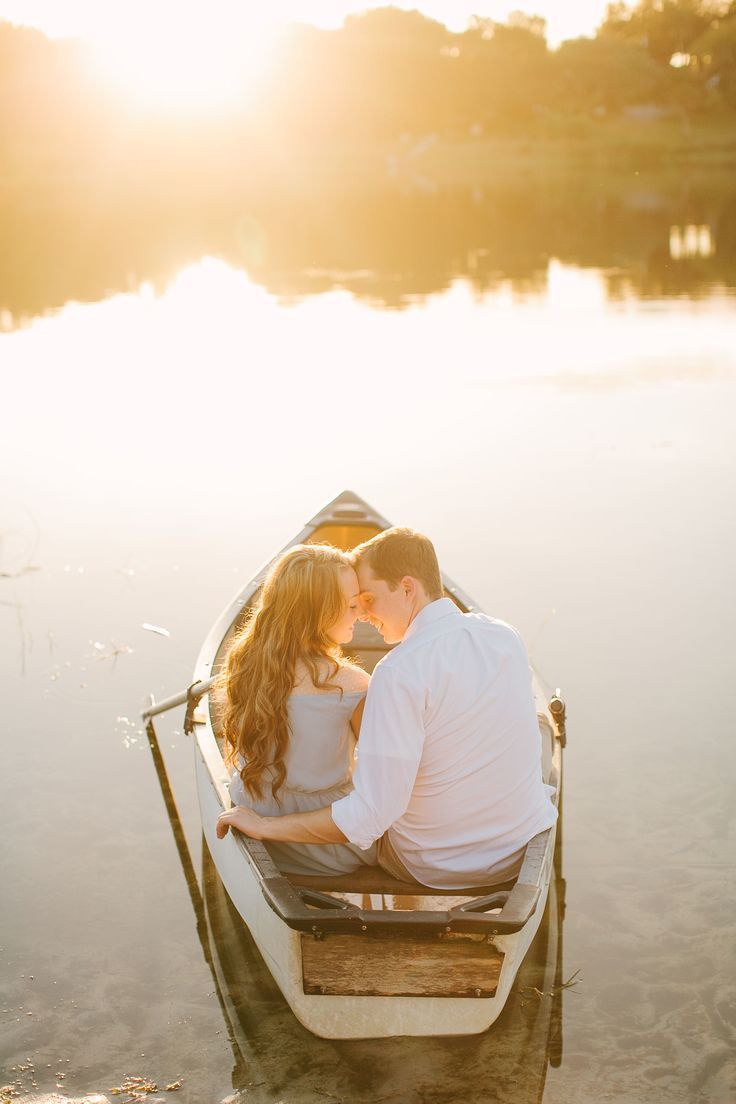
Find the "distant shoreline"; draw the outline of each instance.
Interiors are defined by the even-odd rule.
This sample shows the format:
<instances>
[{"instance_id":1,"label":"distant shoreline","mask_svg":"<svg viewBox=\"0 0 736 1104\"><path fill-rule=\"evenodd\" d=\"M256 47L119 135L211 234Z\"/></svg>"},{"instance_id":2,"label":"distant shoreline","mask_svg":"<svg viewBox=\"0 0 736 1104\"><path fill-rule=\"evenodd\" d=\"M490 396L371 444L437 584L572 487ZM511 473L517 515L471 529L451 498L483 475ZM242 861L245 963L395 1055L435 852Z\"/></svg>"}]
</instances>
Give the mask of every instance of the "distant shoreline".
<instances>
[{"instance_id":1,"label":"distant shoreline","mask_svg":"<svg viewBox=\"0 0 736 1104\"><path fill-rule=\"evenodd\" d=\"M244 140L242 147L228 153L228 163L199 158L196 149L180 151L180 160L134 159L114 165L92 162L72 168L65 159L56 164L48 156L39 164L30 152L18 151L8 159L0 176L0 205L37 206L46 211L84 200L136 201L205 203L226 202L235 194L264 192L285 198L301 191L326 193L383 189L457 189L506 185L521 177L525 186L550 175L592 175L604 183L632 173L659 177L684 171L728 177L736 165L736 115L696 120L664 119L645 121L616 118L558 118L537 124L533 132L456 139L434 135L406 135L396 142L355 143L351 146L303 141L280 148L276 158L271 148Z\"/></svg>"},{"instance_id":2,"label":"distant shoreline","mask_svg":"<svg viewBox=\"0 0 736 1104\"><path fill-rule=\"evenodd\" d=\"M559 118L533 132L504 136L499 135L451 141L447 139L406 141L395 149L394 175L425 175L440 184L479 183L525 171L544 170L569 171L597 169L612 172L635 169L656 172L676 166L696 170L716 170L736 167L736 119L735 115L723 118L688 121L670 118L648 121L623 119Z\"/></svg>"}]
</instances>

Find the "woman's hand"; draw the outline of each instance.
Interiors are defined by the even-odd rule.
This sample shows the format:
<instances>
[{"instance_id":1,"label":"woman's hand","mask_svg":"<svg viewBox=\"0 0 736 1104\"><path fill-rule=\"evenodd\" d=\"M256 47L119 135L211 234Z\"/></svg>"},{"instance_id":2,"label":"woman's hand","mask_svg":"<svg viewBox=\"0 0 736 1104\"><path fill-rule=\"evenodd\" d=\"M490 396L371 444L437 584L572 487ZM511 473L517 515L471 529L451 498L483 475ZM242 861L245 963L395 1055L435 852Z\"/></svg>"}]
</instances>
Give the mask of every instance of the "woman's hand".
<instances>
[{"instance_id":1,"label":"woman's hand","mask_svg":"<svg viewBox=\"0 0 736 1104\"><path fill-rule=\"evenodd\" d=\"M266 823L269 818L262 817L251 809L245 806L235 806L219 815L216 825L216 834L219 839L224 838L231 827L254 839L266 839Z\"/></svg>"}]
</instances>

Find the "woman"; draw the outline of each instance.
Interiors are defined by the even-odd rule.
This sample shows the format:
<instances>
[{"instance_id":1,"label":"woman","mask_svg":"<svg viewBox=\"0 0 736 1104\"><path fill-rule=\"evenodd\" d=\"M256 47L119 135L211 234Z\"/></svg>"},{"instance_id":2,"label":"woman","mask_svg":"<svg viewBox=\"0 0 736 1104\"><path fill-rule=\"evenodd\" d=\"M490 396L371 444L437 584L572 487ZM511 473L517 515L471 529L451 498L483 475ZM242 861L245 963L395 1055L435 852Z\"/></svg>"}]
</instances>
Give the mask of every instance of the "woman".
<instances>
[{"instance_id":1,"label":"woman","mask_svg":"<svg viewBox=\"0 0 736 1104\"><path fill-rule=\"evenodd\" d=\"M352 789L351 769L369 677L363 669L345 660L340 646L350 641L360 612L357 577L346 554L328 545L298 545L285 552L271 569L263 585L259 602L231 645L220 681L225 701L222 717L228 762L235 767L229 791L234 805L246 805L265 817L321 808L346 795ZM268 844L268 850L284 873L339 875L376 862L374 847L366 852L352 844Z\"/></svg>"}]
</instances>

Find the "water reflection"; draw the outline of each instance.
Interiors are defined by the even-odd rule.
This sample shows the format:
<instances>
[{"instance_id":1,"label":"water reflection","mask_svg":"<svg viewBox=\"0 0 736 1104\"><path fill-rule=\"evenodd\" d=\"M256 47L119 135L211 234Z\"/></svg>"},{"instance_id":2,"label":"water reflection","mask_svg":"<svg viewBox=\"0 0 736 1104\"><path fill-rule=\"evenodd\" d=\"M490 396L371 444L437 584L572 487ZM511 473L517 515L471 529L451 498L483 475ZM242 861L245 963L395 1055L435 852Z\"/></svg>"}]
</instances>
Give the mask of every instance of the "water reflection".
<instances>
[{"instance_id":1,"label":"water reflection","mask_svg":"<svg viewBox=\"0 0 736 1104\"><path fill-rule=\"evenodd\" d=\"M203 877L208 939L202 950L212 960L233 1051L233 1087L251 1102L268 1104L283 1097L294 1104L321 1096L354 1102L394 1101L409 1104L430 1099L437 1102L485 1098L487 1094L511 1104L537 1104L542 1101L548 1067L560 1065L562 1058L562 933L564 910L564 881L559 872L551 885L546 917L518 975L504 1012L491 1030L479 1036L423 1039L409 1038L339 1042L316 1038L296 1021L261 958L247 930L230 901L204 845Z\"/></svg>"},{"instance_id":2,"label":"water reflection","mask_svg":"<svg viewBox=\"0 0 736 1104\"><path fill-rule=\"evenodd\" d=\"M203 504L228 497L228 480L249 470L248 502L258 493L270 500L272 486L302 464L305 415L318 427L329 427L330 449L312 447L308 459L314 486L335 487L334 454L343 456L340 483L365 485L367 459L356 445L359 414L374 417L379 396L395 385L397 368L414 391L411 427L401 404L381 404L381 433L387 448L371 460L391 468L400 458L391 454L404 441L403 473L415 464L417 485L478 466L481 435L467 432L468 419L488 419L488 448L506 457L522 449L524 470L548 447L547 395L554 389L650 387L653 382L729 378L734 372L733 301L714 295L704 302L609 303L609 274L548 261L546 294L517 299L511 280L481 296L471 281L459 278L442 294L400 312L378 311L346 292L333 290L286 307L242 271L210 257L180 272L159 298L150 287L91 305L70 304L58 315L0 338L9 365L5 395L17 410L33 411L32 421L9 421L2 443L15 472L16 493L44 503L51 485L66 502L111 502L159 494L169 510L201 496ZM196 426L201 448L217 457L218 477L202 461L203 452L186 447L186 430ZM435 425L440 394L446 432L439 450ZM198 419L204 392L213 399L209 418ZM545 397L530 403L530 390L545 384ZM484 460L490 472L499 461L494 452ZM253 459L266 457L267 468L252 468ZM702 447L715 447L718 437L712 433ZM278 417L278 448L274 448L274 417ZM663 427L658 438L671 439L670 429ZM147 611L140 621L160 622ZM114 380L114 402L106 395Z\"/></svg>"},{"instance_id":3,"label":"water reflection","mask_svg":"<svg viewBox=\"0 0 736 1104\"><path fill-rule=\"evenodd\" d=\"M670 256L675 260L679 260L689 257L711 257L715 252L715 244L713 238L712 228L708 225L697 226L693 225L673 226L670 230Z\"/></svg>"},{"instance_id":4,"label":"water reflection","mask_svg":"<svg viewBox=\"0 0 736 1104\"><path fill-rule=\"evenodd\" d=\"M565 175L535 177L459 189L415 190L373 179L361 190L343 191L337 182L327 188L208 197L206 204L192 196L99 198L82 193L55 204L52 196L30 201L17 194L0 206L0 248L7 262L0 280L0 317L4 330L72 301L96 301L147 282L160 289L181 268L207 254L246 271L267 290L287 301L341 287L369 303L397 309L444 289L461 276L481 293L509 281L515 294L538 292L546 287L550 257L568 265L605 271L607 297L701 296L718 287L736 285L736 190L728 176L694 174L673 178L662 172L646 178L635 172L624 178Z\"/></svg>"}]
</instances>

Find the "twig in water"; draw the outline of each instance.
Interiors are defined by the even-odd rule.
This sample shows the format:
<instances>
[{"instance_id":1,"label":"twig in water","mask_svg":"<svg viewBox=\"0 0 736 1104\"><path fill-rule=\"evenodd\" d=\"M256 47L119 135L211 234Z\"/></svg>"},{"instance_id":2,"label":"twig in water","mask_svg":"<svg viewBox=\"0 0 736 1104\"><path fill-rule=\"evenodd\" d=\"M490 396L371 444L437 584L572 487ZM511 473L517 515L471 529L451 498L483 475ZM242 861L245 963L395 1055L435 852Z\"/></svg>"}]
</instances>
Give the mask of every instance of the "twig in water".
<instances>
[{"instance_id":1,"label":"twig in water","mask_svg":"<svg viewBox=\"0 0 736 1104\"><path fill-rule=\"evenodd\" d=\"M21 639L21 674L24 678L26 674L27 658L27 651L32 648L33 643L33 639L30 633L26 631L24 616L24 608L23 603L7 601L0 601L0 605L15 609L18 628Z\"/></svg>"},{"instance_id":2,"label":"twig in water","mask_svg":"<svg viewBox=\"0 0 736 1104\"><path fill-rule=\"evenodd\" d=\"M533 986L527 986L520 990L521 994L529 994L534 996L540 1001L545 997L553 998L558 995L563 991L575 988L582 981L578 977L582 970L578 969L573 975L564 982L558 986L553 986L551 990L545 992Z\"/></svg>"},{"instance_id":3,"label":"twig in water","mask_svg":"<svg viewBox=\"0 0 736 1104\"><path fill-rule=\"evenodd\" d=\"M40 566L36 565L32 562L37 550L40 540L40 528L35 518L28 508L24 507L33 528L34 532L30 539L26 544L24 555L26 562L24 566L15 571L0 571L0 578L15 578L27 573L41 570ZM15 531L0 531L0 548L8 537L25 536Z\"/></svg>"},{"instance_id":4,"label":"twig in water","mask_svg":"<svg viewBox=\"0 0 736 1104\"><path fill-rule=\"evenodd\" d=\"M557 991L560 991L572 988L581 983L582 979L578 979L578 975L582 972L579 968L570 978L559 986Z\"/></svg>"},{"instance_id":5,"label":"twig in water","mask_svg":"<svg viewBox=\"0 0 736 1104\"><path fill-rule=\"evenodd\" d=\"M86 657L94 659L95 661L112 659L111 675L116 668L118 656L122 655L133 654L134 649L125 644L121 645L111 642L109 650L105 651L105 646L98 641L93 644L94 652Z\"/></svg>"}]
</instances>

